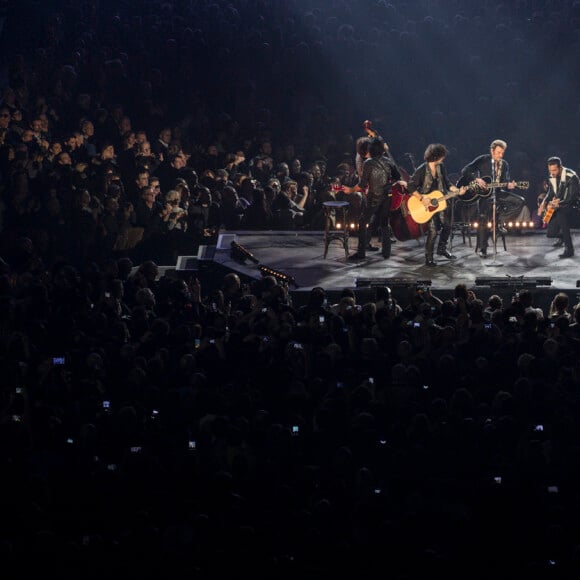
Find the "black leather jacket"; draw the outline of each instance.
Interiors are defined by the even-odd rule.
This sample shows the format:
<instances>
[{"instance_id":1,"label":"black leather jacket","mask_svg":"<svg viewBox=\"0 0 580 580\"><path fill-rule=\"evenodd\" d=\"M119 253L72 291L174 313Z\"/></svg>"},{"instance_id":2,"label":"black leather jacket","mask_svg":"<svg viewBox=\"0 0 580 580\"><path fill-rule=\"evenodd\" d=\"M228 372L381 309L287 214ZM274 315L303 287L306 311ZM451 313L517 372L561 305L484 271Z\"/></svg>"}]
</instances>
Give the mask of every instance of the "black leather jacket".
<instances>
[{"instance_id":1,"label":"black leather jacket","mask_svg":"<svg viewBox=\"0 0 580 580\"><path fill-rule=\"evenodd\" d=\"M579 179L577 174L572 170L568 168L563 168L563 175L558 186L555 178L548 178L549 188L545 202L547 203L556 198L560 198L560 208L565 208L572 207L578 199L579 193Z\"/></svg>"},{"instance_id":2,"label":"black leather jacket","mask_svg":"<svg viewBox=\"0 0 580 580\"><path fill-rule=\"evenodd\" d=\"M379 205L383 200L385 195L389 194L392 183L398 181L401 177L400 173L391 159L384 155L370 158L364 162L361 180L359 185L363 188L368 188L367 200L370 205Z\"/></svg>"}]
</instances>

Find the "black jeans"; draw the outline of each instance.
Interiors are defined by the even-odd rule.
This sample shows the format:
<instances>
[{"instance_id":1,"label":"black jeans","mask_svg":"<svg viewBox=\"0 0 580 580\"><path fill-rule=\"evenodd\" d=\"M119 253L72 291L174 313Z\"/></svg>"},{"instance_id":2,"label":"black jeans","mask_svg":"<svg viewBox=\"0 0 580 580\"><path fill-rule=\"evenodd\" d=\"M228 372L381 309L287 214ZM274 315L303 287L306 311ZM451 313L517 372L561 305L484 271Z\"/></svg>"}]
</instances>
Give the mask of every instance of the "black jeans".
<instances>
[{"instance_id":1,"label":"black jeans","mask_svg":"<svg viewBox=\"0 0 580 580\"><path fill-rule=\"evenodd\" d=\"M546 234L547 238L561 238L567 250L573 250L573 246L570 228L570 223L574 210L568 207L564 207L556 210L553 215L548 224Z\"/></svg>"},{"instance_id":2,"label":"black jeans","mask_svg":"<svg viewBox=\"0 0 580 580\"><path fill-rule=\"evenodd\" d=\"M447 245L451 232L452 225L451 220L451 205L448 204L447 208L441 212L436 213L430 220L428 223L427 236L425 244L425 254L427 259L432 259L435 247L435 241L438 231L440 231L440 235L438 245L438 251L444 252L447 248Z\"/></svg>"},{"instance_id":3,"label":"black jeans","mask_svg":"<svg viewBox=\"0 0 580 580\"><path fill-rule=\"evenodd\" d=\"M390 239L389 216L391 201L391 196L384 195L381 199L368 199L364 202L358 225L358 253L364 255L371 239L374 227L377 226L380 233L382 248L382 254L386 257L390 256Z\"/></svg>"},{"instance_id":4,"label":"black jeans","mask_svg":"<svg viewBox=\"0 0 580 580\"><path fill-rule=\"evenodd\" d=\"M525 199L521 196L512 192L501 191L496 193L496 226L507 221L516 219L520 214L525 203ZM493 222L493 195L479 200L479 227L477 232L479 249L483 251L487 250L489 238L492 232L487 226L488 222Z\"/></svg>"}]
</instances>

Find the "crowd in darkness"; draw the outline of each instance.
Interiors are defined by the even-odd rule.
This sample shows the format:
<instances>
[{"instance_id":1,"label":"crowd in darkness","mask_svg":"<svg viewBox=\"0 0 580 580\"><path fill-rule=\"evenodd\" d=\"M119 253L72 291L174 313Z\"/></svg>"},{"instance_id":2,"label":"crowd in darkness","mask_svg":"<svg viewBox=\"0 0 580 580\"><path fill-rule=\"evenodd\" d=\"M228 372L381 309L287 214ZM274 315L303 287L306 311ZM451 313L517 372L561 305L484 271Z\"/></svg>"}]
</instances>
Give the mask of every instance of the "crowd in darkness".
<instances>
[{"instance_id":1,"label":"crowd in darkness","mask_svg":"<svg viewBox=\"0 0 580 580\"><path fill-rule=\"evenodd\" d=\"M100 578L112 572L143 578L220 578L243 571L255 578L375 577L377 570L399 580L426 578L572 578L580 575L580 308L566 292L556 292L547 310L537 306L533 292L523 289L507 301L496 295L484 300L458 280L451 299L439 299L436 290L419 289L405 305L384 286L375 287L367 301L346 287L335 301L325 288L312 288L305 305L294 304L288 287L271 275L246 284L232 271L209 291L202 280L159 271L226 229L322 229L322 203L336 196L332 183L355 184L354 147L364 119L377 119L393 152L421 152L429 142L446 142L451 152L447 164L456 171L498 136L507 139L512 175L540 184L549 155L560 155L568 166L579 170L577 61L580 38L580 3L562 0L361 2L356 0L130 1L24 1L3 3L0 49L3 71L0 104L0 457L2 478L0 542L4 573L53 573L60 578Z\"/></svg>"}]
</instances>

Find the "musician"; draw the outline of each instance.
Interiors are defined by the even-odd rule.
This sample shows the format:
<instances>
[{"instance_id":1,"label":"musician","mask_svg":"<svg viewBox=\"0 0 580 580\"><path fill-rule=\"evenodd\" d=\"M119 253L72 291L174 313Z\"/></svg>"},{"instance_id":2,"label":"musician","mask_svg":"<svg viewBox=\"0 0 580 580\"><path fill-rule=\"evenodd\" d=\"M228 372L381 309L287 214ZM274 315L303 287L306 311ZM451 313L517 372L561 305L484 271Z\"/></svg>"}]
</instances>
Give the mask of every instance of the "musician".
<instances>
[{"instance_id":1,"label":"musician","mask_svg":"<svg viewBox=\"0 0 580 580\"><path fill-rule=\"evenodd\" d=\"M364 163L369 156L370 158L369 149L371 141L371 137L367 136L362 136L357 139L356 145L355 168L359 181L362 177L362 171Z\"/></svg>"},{"instance_id":2,"label":"musician","mask_svg":"<svg viewBox=\"0 0 580 580\"><path fill-rule=\"evenodd\" d=\"M560 260L574 256L574 251L570 229L570 223L574 210L573 206L579 196L579 179L577 174L572 170L563 166L560 157L550 157L547 162L549 175L547 195L538 208L538 215L543 215L547 208L554 210L547 224L547 238L558 238L553 247L564 245L564 252L559 255Z\"/></svg>"},{"instance_id":3,"label":"musician","mask_svg":"<svg viewBox=\"0 0 580 580\"><path fill-rule=\"evenodd\" d=\"M399 180L401 176L395 164L388 155L384 140L379 137L373 137L370 142L368 151L369 157L364 161L362 173L359 183L353 187L344 187L345 193L363 192L368 189L366 202L363 206L359 219L358 249L356 253L349 256L349 260L365 260L367 250L375 250L370 244L370 235L374 223L378 222L380 226L382 256L386 259L390 257L391 247L389 220L389 214L391 198L389 194L392 184Z\"/></svg>"},{"instance_id":4,"label":"musician","mask_svg":"<svg viewBox=\"0 0 580 580\"><path fill-rule=\"evenodd\" d=\"M478 240L479 255L483 258L487 257L487 252L489 237L491 233L487 226L488 222L493 221L493 195L496 195L496 230L502 234L508 233L502 223L511 219L517 219L525 204L525 199L521 196L514 193L516 183L510 179L509 164L503 159L507 144L504 140L496 139L490 145L490 153L478 156L462 169L458 186L463 186L475 181L480 188L484 189L487 193L478 200L478 216L480 225L477 232ZM488 178L491 182L496 183L507 182L507 190L500 188L490 189L484 177Z\"/></svg>"},{"instance_id":5,"label":"musician","mask_svg":"<svg viewBox=\"0 0 580 580\"><path fill-rule=\"evenodd\" d=\"M451 184L443 162L449 152L446 146L439 143L432 143L426 149L424 155L425 162L418 167L410 178L408 185L408 192L420 201L426 209L430 207L432 201L426 194L435 191L460 193L466 191ZM456 256L452 255L447 249L447 243L451 233L451 203L441 212L434 212L433 217L429 220L425 251L425 262L427 267L433 267L437 265L433 257L437 230L440 229L440 235L437 250L437 255L443 256L450 260L455 260Z\"/></svg>"}]
</instances>

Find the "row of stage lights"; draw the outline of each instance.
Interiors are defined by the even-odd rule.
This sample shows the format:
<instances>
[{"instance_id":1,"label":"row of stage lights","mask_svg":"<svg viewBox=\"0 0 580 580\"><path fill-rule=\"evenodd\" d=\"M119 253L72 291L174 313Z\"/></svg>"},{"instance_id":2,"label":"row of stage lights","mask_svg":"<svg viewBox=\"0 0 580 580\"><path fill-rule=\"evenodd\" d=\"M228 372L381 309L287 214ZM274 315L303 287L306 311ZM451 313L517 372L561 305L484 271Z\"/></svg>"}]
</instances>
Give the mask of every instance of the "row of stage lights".
<instances>
[{"instance_id":1,"label":"row of stage lights","mask_svg":"<svg viewBox=\"0 0 580 580\"><path fill-rule=\"evenodd\" d=\"M241 263L245 263L246 258L258 266L258 269L263 277L268 276L272 276L279 282L286 285L291 285L298 289L298 286L294 278L288 274L264 265L259 265L259 260L248 250L240 244L233 240L230 245L230 254L233 259Z\"/></svg>"},{"instance_id":2,"label":"row of stage lights","mask_svg":"<svg viewBox=\"0 0 580 580\"><path fill-rule=\"evenodd\" d=\"M504 222L499 225L502 225L509 230L510 229L534 229L535 225L533 221L528 221L530 222L525 221L519 222L521 221L511 221L507 222ZM468 225L474 229L478 229L480 224L478 222L474 222ZM489 229L491 229L493 225L492 222L487 222L486 226Z\"/></svg>"},{"instance_id":3,"label":"row of stage lights","mask_svg":"<svg viewBox=\"0 0 580 580\"><path fill-rule=\"evenodd\" d=\"M501 224L499 224L508 229L535 229L535 225L533 221L514 221L505 222ZM338 222L334 226L335 230L339 230L348 229L353 231L357 229L357 223L343 224ZM479 222L473 222L464 225L470 228L475 229L479 229ZM492 227L492 222L488 222L486 225L490 230Z\"/></svg>"}]
</instances>

